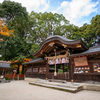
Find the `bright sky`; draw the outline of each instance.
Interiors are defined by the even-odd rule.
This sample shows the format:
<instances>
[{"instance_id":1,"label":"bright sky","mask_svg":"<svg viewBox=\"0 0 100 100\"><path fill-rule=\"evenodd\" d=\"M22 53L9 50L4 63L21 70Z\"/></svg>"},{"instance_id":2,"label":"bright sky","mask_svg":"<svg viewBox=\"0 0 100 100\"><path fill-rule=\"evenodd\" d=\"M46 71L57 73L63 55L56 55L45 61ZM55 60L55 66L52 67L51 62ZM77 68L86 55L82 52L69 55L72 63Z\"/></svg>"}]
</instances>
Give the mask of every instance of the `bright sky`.
<instances>
[{"instance_id":1,"label":"bright sky","mask_svg":"<svg viewBox=\"0 0 100 100\"><path fill-rule=\"evenodd\" d=\"M70 21L70 23L78 26L82 26L85 23L90 23L90 21L92 18L93 17L97 15L98 14L100 14L100 0L9 0L12 1L18 2L22 4L22 6L26 7L27 11L30 13L31 11L40 12L50 12L62 14ZM0 4L1 3L5 0L0 0Z\"/></svg>"}]
</instances>

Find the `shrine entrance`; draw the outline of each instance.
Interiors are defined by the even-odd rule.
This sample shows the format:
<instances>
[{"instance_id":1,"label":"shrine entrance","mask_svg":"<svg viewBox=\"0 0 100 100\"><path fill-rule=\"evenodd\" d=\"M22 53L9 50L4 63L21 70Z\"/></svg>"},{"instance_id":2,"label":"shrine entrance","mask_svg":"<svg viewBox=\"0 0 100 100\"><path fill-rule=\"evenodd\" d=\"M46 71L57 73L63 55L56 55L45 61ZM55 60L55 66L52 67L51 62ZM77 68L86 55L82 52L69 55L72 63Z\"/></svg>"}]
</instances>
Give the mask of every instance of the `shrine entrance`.
<instances>
[{"instance_id":1,"label":"shrine entrance","mask_svg":"<svg viewBox=\"0 0 100 100\"><path fill-rule=\"evenodd\" d=\"M66 64L57 64L56 67L56 76L55 73L55 66L53 65L49 65L49 72L48 79L54 79L65 80L69 80L69 63L64 63Z\"/></svg>"},{"instance_id":2,"label":"shrine entrance","mask_svg":"<svg viewBox=\"0 0 100 100\"><path fill-rule=\"evenodd\" d=\"M61 53L63 54L58 54L55 48L54 50L54 54L56 55L49 57L45 57L45 58L47 61L49 65L49 68L48 79L53 79L68 80L69 78L69 61L68 57L69 53L69 49L66 50Z\"/></svg>"}]
</instances>

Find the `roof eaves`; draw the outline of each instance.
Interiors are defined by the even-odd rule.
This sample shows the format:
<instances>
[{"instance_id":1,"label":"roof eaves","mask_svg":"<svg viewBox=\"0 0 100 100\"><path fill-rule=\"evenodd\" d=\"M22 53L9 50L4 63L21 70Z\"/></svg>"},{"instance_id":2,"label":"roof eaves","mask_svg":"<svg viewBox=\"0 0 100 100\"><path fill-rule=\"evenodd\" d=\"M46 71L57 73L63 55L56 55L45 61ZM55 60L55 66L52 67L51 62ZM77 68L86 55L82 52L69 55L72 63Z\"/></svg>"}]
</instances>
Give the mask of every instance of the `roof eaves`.
<instances>
[{"instance_id":1,"label":"roof eaves","mask_svg":"<svg viewBox=\"0 0 100 100\"><path fill-rule=\"evenodd\" d=\"M35 59L25 63L22 63L22 65L32 64L37 62L44 61L44 59L42 58L39 58Z\"/></svg>"},{"instance_id":2,"label":"roof eaves","mask_svg":"<svg viewBox=\"0 0 100 100\"><path fill-rule=\"evenodd\" d=\"M100 51L92 51L88 50L86 51L81 53L75 54L70 55L69 58L79 56L84 56L97 53L100 53ZM89 51L90 51L90 52L89 53Z\"/></svg>"}]
</instances>

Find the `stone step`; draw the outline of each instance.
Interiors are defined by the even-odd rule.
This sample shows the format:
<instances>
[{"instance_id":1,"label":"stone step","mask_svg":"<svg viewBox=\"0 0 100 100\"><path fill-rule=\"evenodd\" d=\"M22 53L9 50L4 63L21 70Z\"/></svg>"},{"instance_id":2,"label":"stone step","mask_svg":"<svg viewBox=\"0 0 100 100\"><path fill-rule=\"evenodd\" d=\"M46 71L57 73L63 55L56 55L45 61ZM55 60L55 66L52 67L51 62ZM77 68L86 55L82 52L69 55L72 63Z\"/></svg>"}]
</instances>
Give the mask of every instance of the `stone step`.
<instances>
[{"instance_id":1,"label":"stone step","mask_svg":"<svg viewBox=\"0 0 100 100\"><path fill-rule=\"evenodd\" d=\"M90 90L95 91L100 91L100 84L96 84L96 81L95 84L91 84L86 82L87 83L80 83L72 82L74 83L68 82L63 82L65 83L57 82L51 82L47 80L37 80L39 81L31 82L30 83L30 84L40 86L51 88L52 88L65 91L73 92L73 93L77 92L81 90L88 90L92 91Z\"/></svg>"},{"instance_id":2,"label":"stone step","mask_svg":"<svg viewBox=\"0 0 100 100\"><path fill-rule=\"evenodd\" d=\"M66 91L70 92L75 93L81 90L82 90L82 86L80 86L76 88L70 86L70 87L66 85L66 86L54 84L48 84L45 82L46 83L40 82L31 82L28 84L34 85L46 87L55 89L59 90ZM53 83L54 83L54 82L53 81Z\"/></svg>"},{"instance_id":3,"label":"stone step","mask_svg":"<svg viewBox=\"0 0 100 100\"><path fill-rule=\"evenodd\" d=\"M74 83L69 82L63 83L52 82L44 81L38 81L35 83L39 83L51 85L64 87L71 88L75 88L76 89L82 86L82 85Z\"/></svg>"}]
</instances>

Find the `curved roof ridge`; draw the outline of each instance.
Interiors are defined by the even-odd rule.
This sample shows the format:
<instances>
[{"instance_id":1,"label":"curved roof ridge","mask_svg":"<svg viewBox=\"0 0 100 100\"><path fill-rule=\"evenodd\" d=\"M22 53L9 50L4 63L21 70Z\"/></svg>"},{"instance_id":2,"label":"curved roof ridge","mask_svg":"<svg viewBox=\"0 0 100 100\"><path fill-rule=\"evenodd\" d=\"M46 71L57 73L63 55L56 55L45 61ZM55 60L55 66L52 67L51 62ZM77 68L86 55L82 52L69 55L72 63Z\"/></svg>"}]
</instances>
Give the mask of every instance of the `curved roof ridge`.
<instances>
[{"instance_id":1,"label":"curved roof ridge","mask_svg":"<svg viewBox=\"0 0 100 100\"><path fill-rule=\"evenodd\" d=\"M57 37L58 38L60 38L65 41L75 41L70 39L64 37L64 36L57 35L53 35L48 37L44 40L47 41L49 39Z\"/></svg>"}]
</instances>

